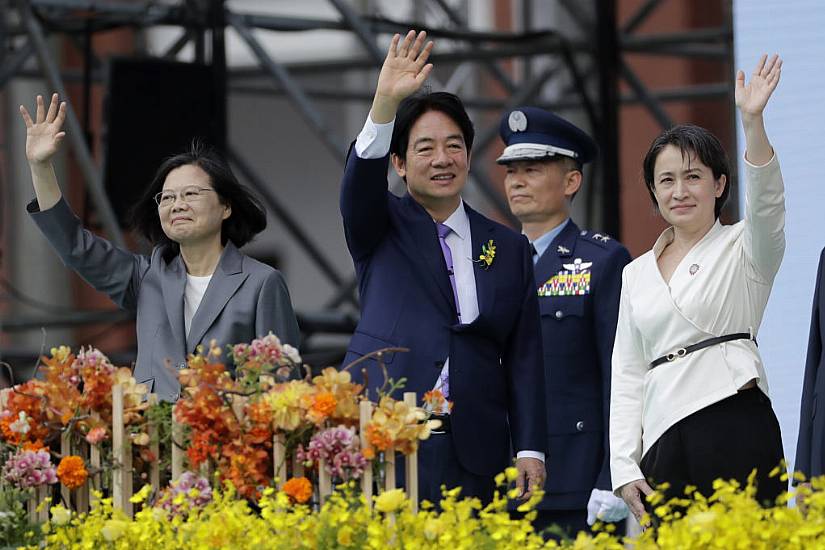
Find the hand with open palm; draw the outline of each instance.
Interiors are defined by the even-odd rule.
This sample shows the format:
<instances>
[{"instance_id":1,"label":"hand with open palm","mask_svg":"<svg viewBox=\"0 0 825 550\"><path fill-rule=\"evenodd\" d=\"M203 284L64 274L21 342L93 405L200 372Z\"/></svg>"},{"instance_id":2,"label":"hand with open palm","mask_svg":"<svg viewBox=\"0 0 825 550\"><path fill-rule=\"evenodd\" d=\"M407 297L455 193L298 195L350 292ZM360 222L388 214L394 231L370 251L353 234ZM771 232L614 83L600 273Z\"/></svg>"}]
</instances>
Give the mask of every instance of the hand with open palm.
<instances>
[{"instance_id":1,"label":"hand with open palm","mask_svg":"<svg viewBox=\"0 0 825 550\"><path fill-rule=\"evenodd\" d=\"M735 103L743 117L756 117L761 116L768 101L779 82L781 74L782 61L776 54L769 58L766 54L761 56L749 82L745 84L745 74L741 70L737 72L735 91Z\"/></svg>"},{"instance_id":2,"label":"hand with open palm","mask_svg":"<svg viewBox=\"0 0 825 550\"><path fill-rule=\"evenodd\" d=\"M425 43L427 33L423 31L417 34L412 30L407 33L402 42L400 35L394 35L380 72L371 113L372 120L377 123L386 123L393 119L398 105L402 100L418 91L426 80L433 67L427 60L433 47L433 41Z\"/></svg>"},{"instance_id":3,"label":"hand with open palm","mask_svg":"<svg viewBox=\"0 0 825 550\"><path fill-rule=\"evenodd\" d=\"M21 105L20 111L27 128L26 155L30 163L44 164L50 161L58 149L66 134L61 130L66 117L67 102L58 103L58 94L54 93L47 112L45 108L43 98L39 94L36 99L36 114L34 122L25 107Z\"/></svg>"}]
</instances>

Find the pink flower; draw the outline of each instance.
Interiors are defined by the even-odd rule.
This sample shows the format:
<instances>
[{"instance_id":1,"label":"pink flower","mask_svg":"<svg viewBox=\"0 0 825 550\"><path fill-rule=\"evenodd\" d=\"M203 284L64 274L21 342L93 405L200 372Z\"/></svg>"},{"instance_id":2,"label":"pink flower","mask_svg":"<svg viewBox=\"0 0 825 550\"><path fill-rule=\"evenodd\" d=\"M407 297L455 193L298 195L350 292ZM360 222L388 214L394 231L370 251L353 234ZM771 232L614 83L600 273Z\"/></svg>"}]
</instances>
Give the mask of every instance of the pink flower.
<instances>
[{"instance_id":1,"label":"pink flower","mask_svg":"<svg viewBox=\"0 0 825 550\"><path fill-rule=\"evenodd\" d=\"M9 456L2 469L2 475L3 479L18 488L25 489L58 482L54 466L51 462L49 453L43 449L39 451L20 451Z\"/></svg>"},{"instance_id":2,"label":"pink flower","mask_svg":"<svg viewBox=\"0 0 825 550\"><path fill-rule=\"evenodd\" d=\"M95 427L88 432L85 439L89 444L96 445L107 439L107 432L105 428L101 427Z\"/></svg>"}]
</instances>

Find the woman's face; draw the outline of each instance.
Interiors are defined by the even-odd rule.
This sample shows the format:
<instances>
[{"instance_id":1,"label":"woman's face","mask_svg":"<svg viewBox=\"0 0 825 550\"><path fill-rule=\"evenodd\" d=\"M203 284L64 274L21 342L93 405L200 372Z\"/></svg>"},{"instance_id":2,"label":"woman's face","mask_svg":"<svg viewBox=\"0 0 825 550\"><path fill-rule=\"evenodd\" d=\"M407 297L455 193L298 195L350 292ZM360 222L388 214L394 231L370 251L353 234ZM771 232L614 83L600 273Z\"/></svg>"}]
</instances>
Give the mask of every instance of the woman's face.
<instances>
[{"instance_id":1,"label":"woman's face","mask_svg":"<svg viewBox=\"0 0 825 550\"><path fill-rule=\"evenodd\" d=\"M166 178L159 199L158 212L162 228L167 237L183 246L208 242L216 239L220 243L222 222L231 215L231 207L222 203L213 188L208 174L197 165L184 165L170 171Z\"/></svg>"},{"instance_id":2,"label":"woman's face","mask_svg":"<svg viewBox=\"0 0 825 550\"><path fill-rule=\"evenodd\" d=\"M715 200L722 195L727 180L723 174L718 180L714 179L711 169L701 162L692 151L684 156L681 150L673 145L668 145L659 153L654 166L654 194L660 211L664 219L676 228L691 231L699 231L715 223Z\"/></svg>"}]
</instances>

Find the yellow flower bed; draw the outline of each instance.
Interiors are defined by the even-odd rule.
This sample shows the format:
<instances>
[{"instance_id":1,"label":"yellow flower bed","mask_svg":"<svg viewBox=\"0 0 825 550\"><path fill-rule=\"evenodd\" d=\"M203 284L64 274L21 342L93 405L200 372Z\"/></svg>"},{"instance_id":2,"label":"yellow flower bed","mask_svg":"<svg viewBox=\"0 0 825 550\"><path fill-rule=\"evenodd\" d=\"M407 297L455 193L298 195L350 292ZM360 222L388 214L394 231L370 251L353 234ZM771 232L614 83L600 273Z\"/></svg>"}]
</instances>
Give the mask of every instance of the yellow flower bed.
<instances>
[{"instance_id":1,"label":"yellow flower bed","mask_svg":"<svg viewBox=\"0 0 825 550\"><path fill-rule=\"evenodd\" d=\"M787 496L774 508L764 508L755 502L753 487L740 488L734 483L717 481L715 494L707 499L698 495L664 504L653 497L652 504L663 523L656 529L648 529L631 541L610 534L611 526L595 534L580 533L575 540L545 542L532 529L528 519L513 520L506 510L506 496L497 493L493 502L483 509L476 499L460 499L457 490L447 492L438 512L426 503L421 511L414 515L404 494L396 489L375 498L375 511L366 507L363 497L355 494L352 486L340 488L318 511L296 503L286 493L265 489L257 513L228 486L225 491L215 491L211 503L186 515L172 515L160 508L144 507L132 521L105 499L99 500L89 514L76 517L60 506L52 507L52 521L44 525L45 548L121 548L130 550L238 548L263 549L403 548L412 549L519 549L556 548L622 550L628 546L636 550L659 549L798 549L825 548L825 479L813 481L813 491L799 489L806 497L807 513L786 506ZM143 502L150 492L146 487L132 499L137 503ZM521 508L528 509L538 500L534 499ZM501 483L508 478L503 473L497 480Z\"/></svg>"}]
</instances>

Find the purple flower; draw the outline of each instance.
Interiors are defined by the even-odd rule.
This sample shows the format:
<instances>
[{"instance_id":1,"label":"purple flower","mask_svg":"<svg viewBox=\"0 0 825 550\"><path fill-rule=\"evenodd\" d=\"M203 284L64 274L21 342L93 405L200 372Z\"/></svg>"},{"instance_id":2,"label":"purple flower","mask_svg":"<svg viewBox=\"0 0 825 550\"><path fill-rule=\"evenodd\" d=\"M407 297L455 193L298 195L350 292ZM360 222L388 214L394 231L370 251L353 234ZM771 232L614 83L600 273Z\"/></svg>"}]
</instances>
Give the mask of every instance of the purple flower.
<instances>
[{"instance_id":1,"label":"purple flower","mask_svg":"<svg viewBox=\"0 0 825 550\"><path fill-rule=\"evenodd\" d=\"M344 480L353 479L360 477L366 465L366 460L360 451L360 440L356 437L354 429L343 426L339 426L321 431L313 435L306 450L300 445L296 456L300 461L317 463L320 459L325 459L325 469L332 477Z\"/></svg>"},{"instance_id":2,"label":"purple flower","mask_svg":"<svg viewBox=\"0 0 825 550\"><path fill-rule=\"evenodd\" d=\"M188 471L183 473L179 479L171 484L163 493L159 499L158 506L166 510L172 515L178 515L192 510L201 508L207 504L212 500L212 489L207 479L194 473ZM179 495L184 495L184 504L176 504L175 501Z\"/></svg>"}]
</instances>

